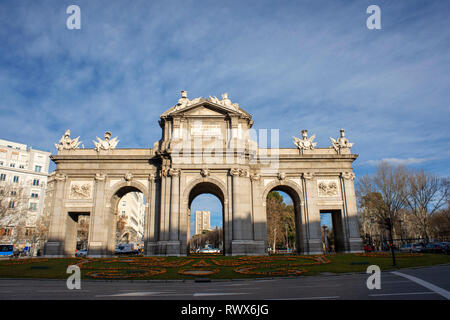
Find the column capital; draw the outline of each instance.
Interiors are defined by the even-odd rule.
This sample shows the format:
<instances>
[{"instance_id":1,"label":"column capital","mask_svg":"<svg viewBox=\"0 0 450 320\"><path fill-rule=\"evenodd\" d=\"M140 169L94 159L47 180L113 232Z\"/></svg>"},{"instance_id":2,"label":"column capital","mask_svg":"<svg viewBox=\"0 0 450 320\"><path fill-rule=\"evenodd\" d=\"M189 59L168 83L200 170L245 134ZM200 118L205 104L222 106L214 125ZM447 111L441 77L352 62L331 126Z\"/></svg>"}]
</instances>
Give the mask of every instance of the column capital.
<instances>
[{"instance_id":1,"label":"column capital","mask_svg":"<svg viewBox=\"0 0 450 320\"><path fill-rule=\"evenodd\" d=\"M179 176L181 171L179 170L181 169L175 168L172 168L168 169L168 175L174 177L175 177Z\"/></svg>"},{"instance_id":2,"label":"column capital","mask_svg":"<svg viewBox=\"0 0 450 320\"><path fill-rule=\"evenodd\" d=\"M65 181L67 177L67 175L59 173L56 173L54 177L55 180L60 181Z\"/></svg>"},{"instance_id":3,"label":"column capital","mask_svg":"<svg viewBox=\"0 0 450 320\"><path fill-rule=\"evenodd\" d=\"M352 182L355 178L355 174L352 172L342 172L341 175L342 178L346 180L352 180Z\"/></svg>"},{"instance_id":4,"label":"column capital","mask_svg":"<svg viewBox=\"0 0 450 320\"><path fill-rule=\"evenodd\" d=\"M302 174L302 177L306 180L312 180L314 178L315 174L311 172L306 172Z\"/></svg>"},{"instance_id":5,"label":"column capital","mask_svg":"<svg viewBox=\"0 0 450 320\"><path fill-rule=\"evenodd\" d=\"M230 169L230 175L233 176L239 176L240 174L240 169L238 168L234 168Z\"/></svg>"},{"instance_id":6,"label":"column capital","mask_svg":"<svg viewBox=\"0 0 450 320\"><path fill-rule=\"evenodd\" d=\"M102 181L104 181L106 178L106 174L100 173L96 173L95 178L95 180Z\"/></svg>"}]
</instances>

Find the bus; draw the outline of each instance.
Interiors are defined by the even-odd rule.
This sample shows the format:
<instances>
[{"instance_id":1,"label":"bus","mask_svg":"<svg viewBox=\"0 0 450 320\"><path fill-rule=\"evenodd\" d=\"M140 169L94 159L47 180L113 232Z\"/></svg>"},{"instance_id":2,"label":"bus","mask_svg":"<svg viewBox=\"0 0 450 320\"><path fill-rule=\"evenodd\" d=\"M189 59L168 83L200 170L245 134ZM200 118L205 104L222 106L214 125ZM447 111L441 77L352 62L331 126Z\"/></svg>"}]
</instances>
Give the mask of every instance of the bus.
<instances>
[{"instance_id":1,"label":"bus","mask_svg":"<svg viewBox=\"0 0 450 320\"><path fill-rule=\"evenodd\" d=\"M13 256L14 252L14 245L8 244L0 244L0 256Z\"/></svg>"}]
</instances>

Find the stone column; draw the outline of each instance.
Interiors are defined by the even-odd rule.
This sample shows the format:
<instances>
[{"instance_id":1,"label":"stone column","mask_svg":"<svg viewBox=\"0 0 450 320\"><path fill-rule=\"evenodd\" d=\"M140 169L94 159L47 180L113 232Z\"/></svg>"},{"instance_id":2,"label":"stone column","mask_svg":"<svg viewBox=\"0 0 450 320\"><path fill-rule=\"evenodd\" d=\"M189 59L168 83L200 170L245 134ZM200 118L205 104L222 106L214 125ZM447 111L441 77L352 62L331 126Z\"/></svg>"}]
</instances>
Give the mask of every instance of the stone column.
<instances>
[{"instance_id":1,"label":"stone column","mask_svg":"<svg viewBox=\"0 0 450 320\"><path fill-rule=\"evenodd\" d=\"M261 195L262 191L260 189L260 174L254 174L250 176L251 182L251 188L252 194L251 192L252 202L252 212L253 216L252 219L254 235L253 234L253 239L259 241L264 241L266 237L265 238L266 232L266 227L264 216L264 207L262 206Z\"/></svg>"},{"instance_id":2,"label":"stone column","mask_svg":"<svg viewBox=\"0 0 450 320\"><path fill-rule=\"evenodd\" d=\"M346 233L347 237L346 241L347 245L347 250L353 252L357 252L362 251L362 240L359 233L359 229L357 212L356 197L354 183L355 176L353 172L343 172L341 175L341 179L343 187L343 192L344 210L346 211L345 218L345 224L347 228L347 232Z\"/></svg>"},{"instance_id":3,"label":"stone column","mask_svg":"<svg viewBox=\"0 0 450 320\"><path fill-rule=\"evenodd\" d=\"M179 220L180 216L179 197L180 192L179 187L180 174L180 170L175 168L169 169L169 174L171 177L172 184L171 197L171 201L170 224L170 239L171 241L175 240L179 240Z\"/></svg>"},{"instance_id":4,"label":"stone column","mask_svg":"<svg viewBox=\"0 0 450 320\"><path fill-rule=\"evenodd\" d=\"M317 206L317 182L314 173L303 173L303 183L305 207L305 223L308 223L308 230L307 228L308 236L307 243L305 243L306 250L311 254L319 254L323 252L322 247L320 224L320 214L319 210Z\"/></svg>"},{"instance_id":5,"label":"stone column","mask_svg":"<svg viewBox=\"0 0 450 320\"><path fill-rule=\"evenodd\" d=\"M146 255L150 255L154 253L155 248L156 244L155 233L155 201L156 203L155 194L155 174L151 173L148 178L148 191L145 215L146 215L145 219L145 223L144 246L145 246L144 250Z\"/></svg>"},{"instance_id":6,"label":"stone column","mask_svg":"<svg viewBox=\"0 0 450 320\"><path fill-rule=\"evenodd\" d=\"M65 231L66 224L67 214L64 209L64 201L63 203L66 180L66 175L58 173L56 173L55 178L55 184L52 204L52 208L50 208L50 212L51 218L49 229L48 241L45 245L45 255L50 256L62 256L64 253Z\"/></svg>"},{"instance_id":7,"label":"stone column","mask_svg":"<svg viewBox=\"0 0 450 320\"><path fill-rule=\"evenodd\" d=\"M232 240L238 240L242 239L242 229L240 225L238 225L239 215L239 170L240 169L234 168L230 170L230 174L232 177L232 213L233 229Z\"/></svg>"},{"instance_id":8,"label":"stone column","mask_svg":"<svg viewBox=\"0 0 450 320\"><path fill-rule=\"evenodd\" d=\"M111 223L111 217L108 217L105 213L106 209L105 196L106 175L97 173L95 177L95 181L94 210L91 217L90 222L89 251L89 256L99 257L107 255L107 234L108 236L107 230Z\"/></svg>"}]
</instances>

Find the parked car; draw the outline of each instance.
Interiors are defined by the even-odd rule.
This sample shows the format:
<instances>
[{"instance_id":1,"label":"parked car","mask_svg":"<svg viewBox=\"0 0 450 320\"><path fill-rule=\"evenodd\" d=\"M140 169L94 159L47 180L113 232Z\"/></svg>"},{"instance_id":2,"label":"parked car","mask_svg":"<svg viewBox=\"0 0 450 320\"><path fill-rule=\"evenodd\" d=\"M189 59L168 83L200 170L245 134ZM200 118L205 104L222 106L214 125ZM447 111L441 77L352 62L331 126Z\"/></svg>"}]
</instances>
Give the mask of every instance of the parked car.
<instances>
[{"instance_id":1,"label":"parked car","mask_svg":"<svg viewBox=\"0 0 450 320\"><path fill-rule=\"evenodd\" d=\"M442 248L440 243L428 243L425 247L424 252L429 253L442 253Z\"/></svg>"},{"instance_id":2,"label":"parked car","mask_svg":"<svg viewBox=\"0 0 450 320\"><path fill-rule=\"evenodd\" d=\"M80 249L82 250L77 250L75 253L75 257L86 257L88 252L88 250L84 249Z\"/></svg>"},{"instance_id":3,"label":"parked car","mask_svg":"<svg viewBox=\"0 0 450 320\"><path fill-rule=\"evenodd\" d=\"M409 252L414 253L419 253L424 252L424 247L423 245L419 243L414 243L416 244L412 244L411 251Z\"/></svg>"},{"instance_id":4,"label":"parked car","mask_svg":"<svg viewBox=\"0 0 450 320\"><path fill-rule=\"evenodd\" d=\"M440 243L442 248L442 253L446 254L450 254L450 242L442 242Z\"/></svg>"},{"instance_id":5,"label":"parked car","mask_svg":"<svg viewBox=\"0 0 450 320\"><path fill-rule=\"evenodd\" d=\"M399 250L401 252L408 252L408 253L412 252L412 248L413 244L404 244L406 245L402 245Z\"/></svg>"}]
</instances>

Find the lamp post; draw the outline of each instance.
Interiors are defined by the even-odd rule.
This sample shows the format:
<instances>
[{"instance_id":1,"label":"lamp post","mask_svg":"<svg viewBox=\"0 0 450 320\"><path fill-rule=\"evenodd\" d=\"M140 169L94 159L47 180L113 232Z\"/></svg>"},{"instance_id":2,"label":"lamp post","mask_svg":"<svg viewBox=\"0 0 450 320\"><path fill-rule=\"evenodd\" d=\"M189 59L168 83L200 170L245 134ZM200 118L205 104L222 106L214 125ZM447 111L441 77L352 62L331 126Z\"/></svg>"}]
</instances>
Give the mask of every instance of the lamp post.
<instances>
[{"instance_id":1,"label":"lamp post","mask_svg":"<svg viewBox=\"0 0 450 320\"><path fill-rule=\"evenodd\" d=\"M286 244L287 252L289 252L289 248L288 237L288 225L289 224L285 223L286 237Z\"/></svg>"},{"instance_id":2,"label":"lamp post","mask_svg":"<svg viewBox=\"0 0 450 320\"><path fill-rule=\"evenodd\" d=\"M393 265L394 266L396 266L396 262L394 248L393 244L392 229L392 222L390 218L385 218L384 223L389 232L389 243L392 255Z\"/></svg>"}]
</instances>

